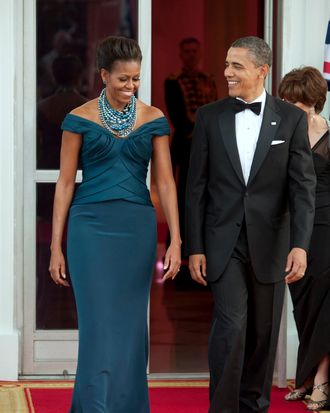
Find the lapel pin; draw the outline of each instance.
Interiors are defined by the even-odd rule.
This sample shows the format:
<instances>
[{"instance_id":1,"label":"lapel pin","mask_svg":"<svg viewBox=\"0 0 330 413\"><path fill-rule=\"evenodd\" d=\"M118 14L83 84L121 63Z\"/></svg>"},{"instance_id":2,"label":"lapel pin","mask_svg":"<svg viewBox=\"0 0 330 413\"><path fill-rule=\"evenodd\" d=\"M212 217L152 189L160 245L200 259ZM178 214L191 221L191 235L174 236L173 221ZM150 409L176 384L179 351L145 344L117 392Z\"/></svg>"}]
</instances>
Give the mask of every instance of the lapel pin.
<instances>
[{"instance_id":1,"label":"lapel pin","mask_svg":"<svg viewBox=\"0 0 330 413\"><path fill-rule=\"evenodd\" d=\"M276 125L276 121L272 121L271 124L272 125Z\"/></svg>"}]
</instances>

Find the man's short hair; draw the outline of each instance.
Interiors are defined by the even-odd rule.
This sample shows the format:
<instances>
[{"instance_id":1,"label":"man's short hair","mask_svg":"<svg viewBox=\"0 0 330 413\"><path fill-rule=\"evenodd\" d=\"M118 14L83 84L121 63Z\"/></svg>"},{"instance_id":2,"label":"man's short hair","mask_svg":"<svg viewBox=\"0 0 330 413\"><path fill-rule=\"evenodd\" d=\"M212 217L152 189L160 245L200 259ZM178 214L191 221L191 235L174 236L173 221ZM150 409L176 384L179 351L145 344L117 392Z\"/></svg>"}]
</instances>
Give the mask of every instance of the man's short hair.
<instances>
[{"instance_id":1,"label":"man's short hair","mask_svg":"<svg viewBox=\"0 0 330 413\"><path fill-rule=\"evenodd\" d=\"M231 47L244 48L248 50L251 55L254 62L257 66L261 66L265 64L271 66L272 62L272 52L268 44L262 39L258 37L254 36L250 36L246 37L240 38L232 43Z\"/></svg>"}]
</instances>

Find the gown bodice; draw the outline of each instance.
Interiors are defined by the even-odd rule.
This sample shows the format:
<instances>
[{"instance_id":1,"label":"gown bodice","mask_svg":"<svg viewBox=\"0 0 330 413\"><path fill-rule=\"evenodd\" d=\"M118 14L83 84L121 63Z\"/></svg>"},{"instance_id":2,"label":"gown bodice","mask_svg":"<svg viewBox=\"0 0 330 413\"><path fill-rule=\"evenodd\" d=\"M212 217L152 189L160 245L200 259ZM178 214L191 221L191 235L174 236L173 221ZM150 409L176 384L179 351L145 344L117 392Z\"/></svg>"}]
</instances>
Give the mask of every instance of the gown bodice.
<instances>
[{"instance_id":1,"label":"gown bodice","mask_svg":"<svg viewBox=\"0 0 330 413\"><path fill-rule=\"evenodd\" d=\"M142 204L151 204L150 195L146 182L149 163L152 153L152 137L169 135L169 124L164 116L143 124L131 132L127 138L117 138L109 131L101 125L97 123L73 114L68 114L62 124L62 129L68 131L82 135L82 145L80 153L80 159L82 170L82 181L75 193L72 204L83 204L101 202L116 199L121 199Z\"/></svg>"},{"instance_id":2,"label":"gown bodice","mask_svg":"<svg viewBox=\"0 0 330 413\"><path fill-rule=\"evenodd\" d=\"M329 148L330 140L330 133L328 130L312 148L314 167L317 179L316 192L316 208L318 208L326 206L330 206L330 146Z\"/></svg>"}]
</instances>

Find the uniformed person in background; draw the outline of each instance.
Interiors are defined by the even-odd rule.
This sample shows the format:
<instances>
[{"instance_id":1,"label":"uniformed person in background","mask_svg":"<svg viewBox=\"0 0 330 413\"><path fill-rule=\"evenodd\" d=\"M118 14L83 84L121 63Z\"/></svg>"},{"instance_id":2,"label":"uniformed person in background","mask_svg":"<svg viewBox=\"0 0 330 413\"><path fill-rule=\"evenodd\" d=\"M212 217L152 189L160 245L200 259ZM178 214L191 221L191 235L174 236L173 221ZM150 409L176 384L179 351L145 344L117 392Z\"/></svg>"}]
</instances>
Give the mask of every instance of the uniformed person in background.
<instances>
[{"instance_id":1,"label":"uniformed person in background","mask_svg":"<svg viewBox=\"0 0 330 413\"><path fill-rule=\"evenodd\" d=\"M182 39L179 45L182 68L180 72L176 74L171 74L165 81L165 100L168 114L174 129L171 147L171 155L174 175L177 187L179 213L180 219L180 229L182 240L182 250L183 252L185 242L184 237L185 231L184 226L185 218L184 214L185 206L185 193L190 154L191 139L195 121L195 116L196 112L199 107L217 99L217 91L215 82L213 76L200 70L199 65L201 57L201 46L199 40L193 37ZM181 269L183 273L187 272L189 283L190 281L189 272L183 260Z\"/></svg>"}]
</instances>

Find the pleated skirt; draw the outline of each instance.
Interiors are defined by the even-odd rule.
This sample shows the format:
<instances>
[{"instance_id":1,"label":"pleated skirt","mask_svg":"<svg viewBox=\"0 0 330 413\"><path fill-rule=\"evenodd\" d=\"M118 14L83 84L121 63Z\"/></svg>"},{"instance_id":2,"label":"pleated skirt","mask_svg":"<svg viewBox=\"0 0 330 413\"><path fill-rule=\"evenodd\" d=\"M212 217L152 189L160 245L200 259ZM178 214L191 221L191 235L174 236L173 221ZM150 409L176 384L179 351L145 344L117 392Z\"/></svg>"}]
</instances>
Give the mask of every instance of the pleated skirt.
<instances>
[{"instance_id":1,"label":"pleated skirt","mask_svg":"<svg viewBox=\"0 0 330 413\"><path fill-rule=\"evenodd\" d=\"M70 210L68 225L68 264L77 307L79 331L79 348L77 372L71 409L69 413L146 413L150 412L146 374L148 351L147 309L152 274L156 256L156 220L154 207L121 200L115 200L85 205L73 205Z\"/></svg>"}]
</instances>

